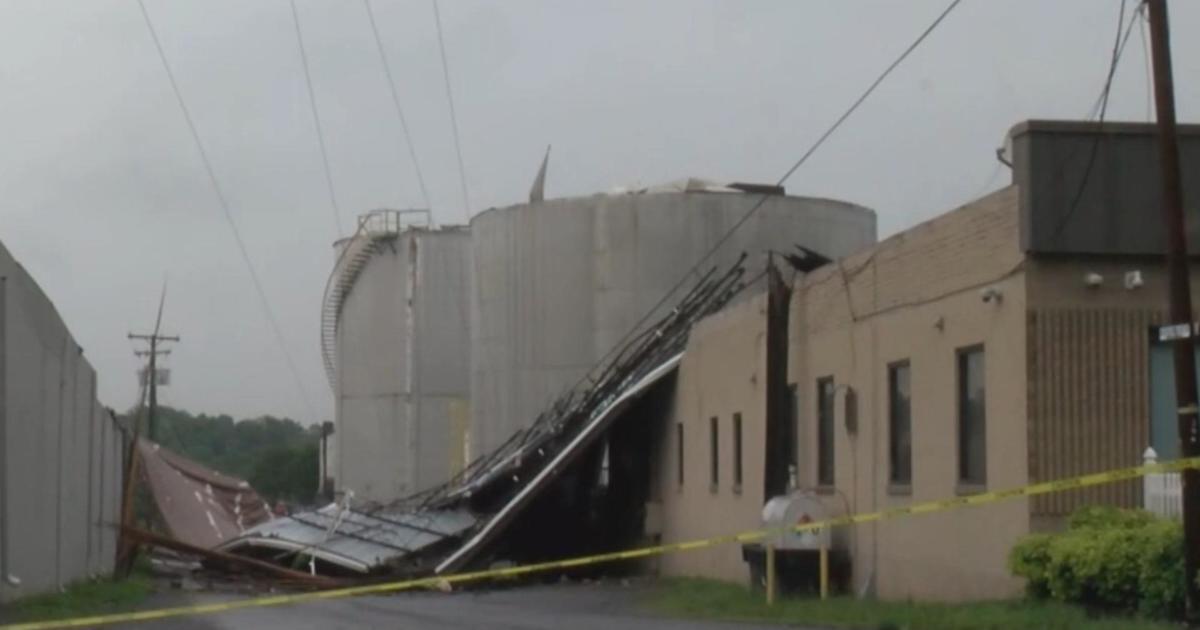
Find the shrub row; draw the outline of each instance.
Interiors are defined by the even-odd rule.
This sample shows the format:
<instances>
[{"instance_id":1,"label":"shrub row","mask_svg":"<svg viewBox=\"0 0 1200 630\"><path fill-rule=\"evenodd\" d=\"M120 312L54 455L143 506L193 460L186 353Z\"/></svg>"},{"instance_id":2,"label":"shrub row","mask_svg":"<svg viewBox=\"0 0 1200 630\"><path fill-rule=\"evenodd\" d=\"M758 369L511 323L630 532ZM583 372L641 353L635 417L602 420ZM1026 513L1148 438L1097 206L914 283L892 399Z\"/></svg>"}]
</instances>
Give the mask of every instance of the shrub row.
<instances>
[{"instance_id":1,"label":"shrub row","mask_svg":"<svg viewBox=\"0 0 1200 630\"><path fill-rule=\"evenodd\" d=\"M1134 612L1154 616L1173 616L1181 611L1184 599L1183 579L1184 571L1182 526L1177 522L1159 519L1143 511L1125 510L1109 507L1089 507L1072 514L1067 531L1055 534L1034 534L1024 537L1012 550L1009 561L1010 571L1025 579L1028 594L1035 598L1050 599L1114 611Z\"/></svg>"}]
</instances>

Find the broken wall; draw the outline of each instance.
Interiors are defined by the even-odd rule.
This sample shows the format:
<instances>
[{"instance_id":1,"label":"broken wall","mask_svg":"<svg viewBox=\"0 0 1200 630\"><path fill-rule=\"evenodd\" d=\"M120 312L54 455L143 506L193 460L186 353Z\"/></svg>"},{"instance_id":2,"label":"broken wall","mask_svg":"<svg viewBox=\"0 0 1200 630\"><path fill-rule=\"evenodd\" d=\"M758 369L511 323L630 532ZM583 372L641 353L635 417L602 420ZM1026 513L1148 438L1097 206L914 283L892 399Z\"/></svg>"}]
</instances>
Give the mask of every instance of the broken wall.
<instances>
[{"instance_id":1,"label":"broken wall","mask_svg":"<svg viewBox=\"0 0 1200 630\"><path fill-rule=\"evenodd\" d=\"M77 580L112 572L123 471L123 439L108 410L96 401L96 375L53 305L26 270L0 244L0 601L7 601L55 589Z\"/></svg>"}]
</instances>

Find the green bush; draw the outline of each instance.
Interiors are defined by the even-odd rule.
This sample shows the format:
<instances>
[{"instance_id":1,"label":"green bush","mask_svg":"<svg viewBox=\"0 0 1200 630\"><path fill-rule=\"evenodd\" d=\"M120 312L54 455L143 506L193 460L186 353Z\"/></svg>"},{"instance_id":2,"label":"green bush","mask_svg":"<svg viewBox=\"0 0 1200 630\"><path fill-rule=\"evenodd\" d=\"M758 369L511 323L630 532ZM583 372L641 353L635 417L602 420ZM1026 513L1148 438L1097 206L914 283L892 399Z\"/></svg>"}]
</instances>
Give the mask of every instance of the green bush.
<instances>
[{"instance_id":1,"label":"green bush","mask_svg":"<svg viewBox=\"0 0 1200 630\"><path fill-rule=\"evenodd\" d=\"M1079 509L1071 515L1068 521L1068 529L1073 530L1103 528L1138 528L1147 526L1157 520L1153 514L1143 510L1137 510L1123 509L1111 506L1090 506Z\"/></svg>"},{"instance_id":2,"label":"green bush","mask_svg":"<svg viewBox=\"0 0 1200 630\"><path fill-rule=\"evenodd\" d=\"M1180 611L1183 601L1183 547L1182 528L1178 522L1157 519L1146 512L1095 507L1082 509L1070 518L1067 531L1057 534L1034 534L1022 538L1010 553L1009 566L1014 574L1025 579L1028 596L1056 600L1109 610L1135 612L1156 616L1172 615Z\"/></svg>"}]
</instances>

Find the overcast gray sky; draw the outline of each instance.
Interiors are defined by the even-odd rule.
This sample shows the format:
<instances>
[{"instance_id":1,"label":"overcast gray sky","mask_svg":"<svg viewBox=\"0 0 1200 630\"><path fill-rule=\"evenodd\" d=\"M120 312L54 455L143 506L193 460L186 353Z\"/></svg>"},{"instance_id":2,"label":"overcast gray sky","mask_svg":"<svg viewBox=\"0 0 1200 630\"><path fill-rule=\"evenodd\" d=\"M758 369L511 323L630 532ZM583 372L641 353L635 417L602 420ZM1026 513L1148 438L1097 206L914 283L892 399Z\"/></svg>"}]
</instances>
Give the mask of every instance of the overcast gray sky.
<instances>
[{"instance_id":1,"label":"overcast gray sky","mask_svg":"<svg viewBox=\"0 0 1200 630\"><path fill-rule=\"evenodd\" d=\"M126 331L150 327L164 275L170 279L165 328L184 337L168 361L175 376L163 399L192 411L288 415L307 422L330 416L333 403L321 369L318 338L319 307L337 233L324 181L288 0L145 0L274 309L315 411L310 413L290 375L193 145L135 0L4 0L0 6L0 237L49 294L100 375L100 399L120 409L133 404L136 365ZM825 2L793 0L755 1L444 0L441 5L473 212L524 198L546 144L554 144L547 194L560 197L693 175L725 180L773 181L946 4L945 0ZM876 209L882 237L1007 183L992 154L1011 125L1025 118L1080 118L1090 110L1106 71L1120 0L966 0L823 149L787 183L790 193L846 199ZM357 213L374 208L423 205L361 1L297 0L345 229ZM464 222L431 4L425 0L372 1L438 222ZM1180 120L1200 121L1200 3L1171 0ZM1116 77L1110 119L1147 119L1146 57L1135 33Z\"/></svg>"}]
</instances>

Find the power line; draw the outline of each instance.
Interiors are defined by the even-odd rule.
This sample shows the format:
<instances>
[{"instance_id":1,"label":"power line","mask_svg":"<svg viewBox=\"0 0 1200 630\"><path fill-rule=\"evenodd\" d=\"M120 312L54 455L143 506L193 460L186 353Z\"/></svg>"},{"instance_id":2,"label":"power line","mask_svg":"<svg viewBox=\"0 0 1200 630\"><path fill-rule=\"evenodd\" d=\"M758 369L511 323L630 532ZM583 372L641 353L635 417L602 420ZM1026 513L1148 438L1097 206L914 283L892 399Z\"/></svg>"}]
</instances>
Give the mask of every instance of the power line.
<instances>
[{"instance_id":1,"label":"power line","mask_svg":"<svg viewBox=\"0 0 1200 630\"><path fill-rule=\"evenodd\" d=\"M209 181L232 233L236 244L250 276L269 324L273 331L303 401L313 420L317 417L295 363L287 347L285 340L267 297L262 283L248 253L247 248L234 219L228 202L221 188L190 112L187 106L152 21L143 0L137 0L159 57L193 140Z\"/></svg>"},{"instance_id":2,"label":"power line","mask_svg":"<svg viewBox=\"0 0 1200 630\"><path fill-rule=\"evenodd\" d=\"M402 129L404 138L414 167L420 190L426 209L430 209L430 201L425 182L398 94L393 77L380 36L376 21L371 6L370 0L362 0L364 4L394 107Z\"/></svg>"},{"instance_id":3,"label":"power line","mask_svg":"<svg viewBox=\"0 0 1200 630\"><path fill-rule=\"evenodd\" d=\"M1141 11L1142 3L1135 8L1126 27L1124 20L1126 1L1122 0L1115 41L1109 69L1100 93L1088 115L1089 120L1095 119L1101 112L1102 107L1106 108L1108 102L1115 73L1134 28L1138 23L1137 19Z\"/></svg>"},{"instance_id":4,"label":"power line","mask_svg":"<svg viewBox=\"0 0 1200 630\"><path fill-rule=\"evenodd\" d=\"M1151 112L1153 108L1152 62L1148 42L1146 31L1148 27L1148 20L1144 10L1146 6L1143 2L1136 14L1139 19L1139 25L1138 30L1142 46L1145 65L1146 104L1145 117L1147 121L1151 121Z\"/></svg>"},{"instance_id":5,"label":"power line","mask_svg":"<svg viewBox=\"0 0 1200 630\"><path fill-rule=\"evenodd\" d=\"M1050 242L1057 240L1078 209L1093 170L1102 137L1101 133L1105 120L1114 76L1133 27L1137 23L1136 12L1141 10L1141 3L1135 10L1135 15L1130 17L1129 27L1125 27L1126 0L1121 0L1117 26L1108 70L1103 87L1088 119L1097 118L1098 132L1094 136L1090 145L1088 157L1081 177L1070 205L1055 227ZM1065 165L1065 160L1059 164L1060 174Z\"/></svg>"},{"instance_id":6,"label":"power line","mask_svg":"<svg viewBox=\"0 0 1200 630\"><path fill-rule=\"evenodd\" d=\"M343 236L341 215L336 195L321 121L320 117L300 23L300 19L295 0L289 0L309 99L321 158L332 210L334 214L336 231L339 237Z\"/></svg>"},{"instance_id":7,"label":"power line","mask_svg":"<svg viewBox=\"0 0 1200 630\"><path fill-rule=\"evenodd\" d=\"M776 186L782 186L841 126L866 100L877 88L945 19L962 1L952 0L946 7L920 34L866 89L777 181ZM633 326L596 364L601 364L610 356L671 298L703 264L725 245L725 244L765 203L771 195L764 193L716 242Z\"/></svg>"},{"instance_id":8,"label":"power line","mask_svg":"<svg viewBox=\"0 0 1200 630\"><path fill-rule=\"evenodd\" d=\"M953 0L931 24L896 58L863 93L778 181L776 185L782 185L858 108L875 90L941 23L959 4L962 0Z\"/></svg>"},{"instance_id":9,"label":"power line","mask_svg":"<svg viewBox=\"0 0 1200 630\"><path fill-rule=\"evenodd\" d=\"M448 103L459 174L460 183L464 206L463 210L468 224L471 217L470 204L458 126L444 41L442 24L438 0L432 0L445 86L446 96Z\"/></svg>"}]
</instances>

